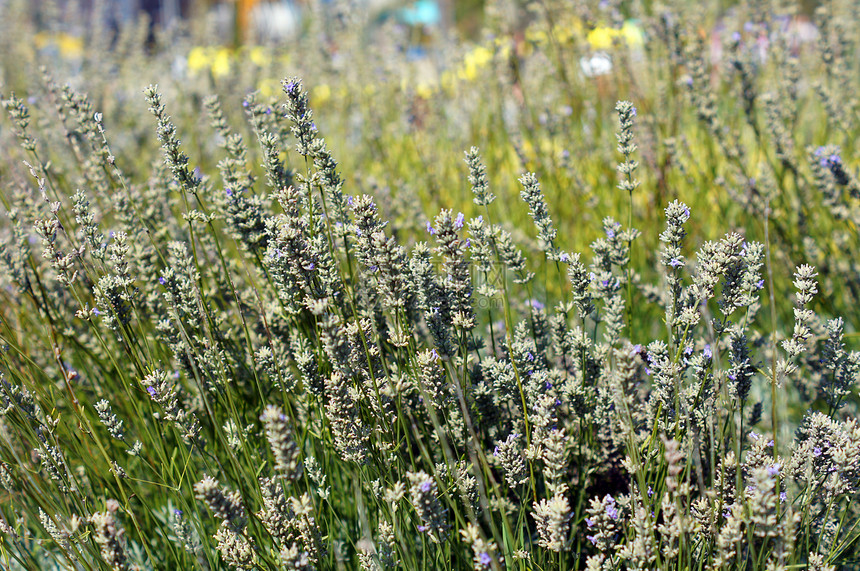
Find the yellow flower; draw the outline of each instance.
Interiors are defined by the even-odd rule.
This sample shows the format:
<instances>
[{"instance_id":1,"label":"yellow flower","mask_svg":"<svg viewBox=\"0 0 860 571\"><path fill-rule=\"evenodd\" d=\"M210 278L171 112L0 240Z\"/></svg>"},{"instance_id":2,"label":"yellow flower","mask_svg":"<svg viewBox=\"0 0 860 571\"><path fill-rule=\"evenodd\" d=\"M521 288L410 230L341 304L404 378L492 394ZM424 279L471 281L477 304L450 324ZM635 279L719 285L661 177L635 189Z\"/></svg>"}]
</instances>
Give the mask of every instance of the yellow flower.
<instances>
[{"instance_id":1,"label":"yellow flower","mask_svg":"<svg viewBox=\"0 0 860 571\"><path fill-rule=\"evenodd\" d=\"M280 90L280 84L278 80L270 79L265 79L258 84L257 89L264 98L270 98L277 95Z\"/></svg>"},{"instance_id":2,"label":"yellow flower","mask_svg":"<svg viewBox=\"0 0 860 571\"><path fill-rule=\"evenodd\" d=\"M224 76L230 73L232 53L230 49L226 48L220 48L216 53L211 66L212 74L216 77Z\"/></svg>"},{"instance_id":3,"label":"yellow flower","mask_svg":"<svg viewBox=\"0 0 860 571\"><path fill-rule=\"evenodd\" d=\"M584 32L582 20L575 18L567 17L553 27L553 32L557 41L561 44L570 44L575 39L582 37Z\"/></svg>"},{"instance_id":4,"label":"yellow flower","mask_svg":"<svg viewBox=\"0 0 860 571\"><path fill-rule=\"evenodd\" d=\"M34 38L36 47L40 50L50 47L55 47L59 52L62 57L75 58L82 56L84 44L82 38L64 33L52 34L48 32L38 32Z\"/></svg>"},{"instance_id":5,"label":"yellow flower","mask_svg":"<svg viewBox=\"0 0 860 571\"><path fill-rule=\"evenodd\" d=\"M470 80L474 80L477 76L479 70L486 67L492 59L493 55L492 51L487 48L482 46L478 46L470 52L464 57L463 65L458 69L457 76L461 79Z\"/></svg>"},{"instance_id":6,"label":"yellow flower","mask_svg":"<svg viewBox=\"0 0 860 571\"><path fill-rule=\"evenodd\" d=\"M634 22L627 20L623 26L621 32L629 46L641 46L645 41L644 33L641 27Z\"/></svg>"},{"instance_id":7,"label":"yellow flower","mask_svg":"<svg viewBox=\"0 0 860 571\"><path fill-rule=\"evenodd\" d=\"M617 36L618 32L611 28L603 27L599 27L589 32L587 39L592 48L599 49L606 49L612 46L614 38Z\"/></svg>"},{"instance_id":8,"label":"yellow flower","mask_svg":"<svg viewBox=\"0 0 860 571\"><path fill-rule=\"evenodd\" d=\"M61 54L68 57L79 57L83 52L83 40L79 37L63 33L60 33L57 38L57 41Z\"/></svg>"},{"instance_id":9,"label":"yellow flower","mask_svg":"<svg viewBox=\"0 0 860 571\"><path fill-rule=\"evenodd\" d=\"M417 95L425 99L430 99L437 90L437 86L431 84L426 82L422 82L417 86L415 91Z\"/></svg>"},{"instance_id":10,"label":"yellow flower","mask_svg":"<svg viewBox=\"0 0 860 571\"><path fill-rule=\"evenodd\" d=\"M271 62L271 58L269 53L261 46L254 46L249 51L249 58L256 66L263 67L267 65Z\"/></svg>"},{"instance_id":11,"label":"yellow flower","mask_svg":"<svg viewBox=\"0 0 860 571\"><path fill-rule=\"evenodd\" d=\"M644 41L644 37L641 28L633 22L627 21L620 30L618 29L606 27L599 27L589 32L587 39L592 48L597 49L606 49L611 48L616 40L622 40L626 42L628 46L640 46Z\"/></svg>"},{"instance_id":12,"label":"yellow flower","mask_svg":"<svg viewBox=\"0 0 860 571\"><path fill-rule=\"evenodd\" d=\"M195 72L208 68L210 64L210 58L209 49L202 47L193 47L189 53L187 60L188 69Z\"/></svg>"},{"instance_id":13,"label":"yellow flower","mask_svg":"<svg viewBox=\"0 0 860 571\"><path fill-rule=\"evenodd\" d=\"M548 34L544 29L532 26L527 29L525 34L525 38L528 43L533 44L540 46L548 43Z\"/></svg>"},{"instance_id":14,"label":"yellow flower","mask_svg":"<svg viewBox=\"0 0 860 571\"><path fill-rule=\"evenodd\" d=\"M331 97L331 88L326 84L321 84L314 87L311 91L311 103L313 107L323 106Z\"/></svg>"}]
</instances>

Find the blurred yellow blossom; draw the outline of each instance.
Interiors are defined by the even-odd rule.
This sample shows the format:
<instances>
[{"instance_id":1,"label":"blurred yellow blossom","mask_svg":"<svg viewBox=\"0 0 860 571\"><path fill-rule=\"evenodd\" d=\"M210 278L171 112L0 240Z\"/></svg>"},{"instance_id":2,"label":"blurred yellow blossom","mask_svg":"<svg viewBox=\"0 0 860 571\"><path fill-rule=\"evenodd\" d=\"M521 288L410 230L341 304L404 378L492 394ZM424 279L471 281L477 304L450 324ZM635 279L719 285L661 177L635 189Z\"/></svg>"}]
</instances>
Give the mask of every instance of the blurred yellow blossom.
<instances>
[{"instance_id":1,"label":"blurred yellow blossom","mask_svg":"<svg viewBox=\"0 0 860 571\"><path fill-rule=\"evenodd\" d=\"M474 80L477 76L479 70L485 68L492 60L493 56L493 52L489 49L483 46L478 46L465 55L463 63L458 70L457 74L458 78L468 80Z\"/></svg>"},{"instance_id":2,"label":"blurred yellow blossom","mask_svg":"<svg viewBox=\"0 0 860 571\"><path fill-rule=\"evenodd\" d=\"M261 46L255 46L237 51L227 47L196 46L189 51L187 58L188 69L192 72L209 71L216 77L221 77L229 74L234 65L241 61L249 60L258 67L268 66L272 61L272 56L269 50Z\"/></svg>"},{"instance_id":3,"label":"blurred yellow blossom","mask_svg":"<svg viewBox=\"0 0 860 571\"><path fill-rule=\"evenodd\" d=\"M83 39L80 37L61 32L57 33L40 32L35 35L35 46L40 50L52 47L56 47L60 54L65 57L75 58L80 57L83 53Z\"/></svg>"},{"instance_id":4,"label":"blurred yellow blossom","mask_svg":"<svg viewBox=\"0 0 860 571\"><path fill-rule=\"evenodd\" d=\"M260 46L255 46L249 49L249 59L256 65L260 67L267 66L271 61L271 56L269 52Z\"/></svg>"},{"instance_id":5,"label":"blurred yellow blossom","mask_svg":"<svg viewBox=\"0 0 860 571\"><path fill-rule=\"evenodd\" d=\"M311 102L312 106L319 106L323 105L331 99L331 89L329 85L325 84L321 84L312 88L311 93Z\"/></svg>"},{"instance_id":6,"label":"blurred yellow blossom","mask_svg":"<svg viewBox=\"0 0 860 571\"><path fill-rule=\"evenodd\" d=\"M587 39L592 48L597 49L607 49L612 47L615 41L625 41L628 46L641 46L644 42L644 36L640 27L635 23L631 21L626 21L621 29L617 29L608 27L598 27L589 32Z\"/></svg>"},{"instance_id":7,"label":"blurred yellow blossom","mask_svg":"<svg viewBox=\"0 0 860 571\"><path fill-rule=\"evenodd\" d=\"M230 73L231 67L232 51L228 48L219 48L214 56L211 67L212 74L216 77L224 76Z\"/></svg>"},{"instance_id":8,"label":"blurred yellow blossom","mask_svg":"<svg viewBox=\"0 0 860 571\"><path fill-rule=\"evenodd\" d=\"M264 98L270 98L279 95L281 87L280 86L280 81L273 79L266 79L259 82L257 86L257 89Z\"/></svg>"},{"instance_id":9,"label":"blurred yellow blossom","mask_svg":"<svg viewBox=\"0 0 860 571\"><path fill-rule=\"evenodd\" d=\"M211 58L209 52L209 48L201 47L195 47L190 50L187 60L188 69L194 72L200 71L209 67Z\"/></svg>"}]
</instances>

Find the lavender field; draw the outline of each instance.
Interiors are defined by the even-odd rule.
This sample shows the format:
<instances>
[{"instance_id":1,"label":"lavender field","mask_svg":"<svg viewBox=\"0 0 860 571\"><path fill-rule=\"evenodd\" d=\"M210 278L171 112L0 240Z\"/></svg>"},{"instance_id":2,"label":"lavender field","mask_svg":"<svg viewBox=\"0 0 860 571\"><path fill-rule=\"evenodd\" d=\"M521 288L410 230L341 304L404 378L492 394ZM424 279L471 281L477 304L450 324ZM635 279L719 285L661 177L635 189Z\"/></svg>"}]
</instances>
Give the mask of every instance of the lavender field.
<instances>
[{"instance_id":1,"label":"lavender field","mask_svg":"<svg viewBox=\"0 0 860 571\"><path fill-rule=\"evenodd\" d=\"M288 37L227 34L216 10L165 21L120 13L115 2L0 0L0 564L3 570L628 570L860 569L860 397L860 235L860 4L852 0L712 2L489 0L425 22L420 2L383 10L344 0L303 2Z\"/></svg>"}]
</instances>

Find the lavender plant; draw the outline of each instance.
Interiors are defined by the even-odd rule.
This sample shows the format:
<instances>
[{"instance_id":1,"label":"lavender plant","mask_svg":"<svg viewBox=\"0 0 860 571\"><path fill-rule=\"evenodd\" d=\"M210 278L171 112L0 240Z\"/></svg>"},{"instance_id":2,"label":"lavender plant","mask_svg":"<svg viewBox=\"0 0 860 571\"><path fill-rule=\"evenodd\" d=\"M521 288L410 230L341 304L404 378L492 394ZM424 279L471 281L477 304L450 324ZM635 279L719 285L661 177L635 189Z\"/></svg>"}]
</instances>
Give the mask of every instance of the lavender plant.
<instances>
[{"instance_id":1,"label":"lavender plant","mask_svg":"<svg viewBox=\"0 0 860 571\"><path fill-rule=\"evenodd\" d=\"M855 348L860 282L857 261L856 101L833 94L857 84L856 5L838 1L816 13L817 41L804 45L774 2L740 6L733 12L693 14L687 4L533 3L528 19L504 2L490 2L485 39L439 49L439 83L423 86L397 34L373 51L363 46L357 18L316 16L293 47L226 52L202 73L190 50L184 71L173 57L206 31L157 31L144 51L141 27L91 31L76 62L37 46L58 36L62 21L12 0L0 9L0 87L5 117L0 127L1 279L0 334L0 562L7 569L734 569L844 568L859 556L860 431L857 420L860 353ZM272 77L280 56L302 54L288 64L307 79ZM629 8L648 35L640 48L621 17ZM612 63L609 77L589 77L597 47ZM702 25L714 28L715 42L702 41ZM722 46L724 60L707 51L709 42Z\"/></svg>"}]
</instances>

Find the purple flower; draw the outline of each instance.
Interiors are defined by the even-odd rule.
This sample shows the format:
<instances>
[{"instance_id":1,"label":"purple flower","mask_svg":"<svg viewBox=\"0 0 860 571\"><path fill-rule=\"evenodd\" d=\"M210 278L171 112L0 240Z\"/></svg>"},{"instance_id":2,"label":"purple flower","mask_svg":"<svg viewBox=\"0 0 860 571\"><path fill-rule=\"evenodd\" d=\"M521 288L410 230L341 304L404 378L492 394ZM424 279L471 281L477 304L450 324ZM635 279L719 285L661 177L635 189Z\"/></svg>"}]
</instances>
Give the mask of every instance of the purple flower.
<instances>
[{"instance_id":1,"label":"purple flower","mask_svg":"<svg viewBox=\"0 0 860 571\"><path fill-rule=\"evenodd\" d=\"M249 106L249 102L246 100L244 100L242 104L244 108L248 108Z\"/></svg>"},{"instance_id":2,"label":"purple flower","mask_svg":"<svg viewBox=\"0 0 860 571\"><path fill-rule=\"evenodd\" d=\"M353 206L353 197L350 195L348 195L346 200L347 200L348 205L351 207Z\"/></svg>"},{"instance_id":3,"label":"purple flower","mask_svg":"<svg viewBox=\"0 0 860 571\"><path fill-rule=\"evenodd\" d=\"M158 281L161 285L164 285L166 283L166 279L164 277L160 277L159 276Z\"/></svg>"},{"instance_id":4,"label":"purple flower","mask_svg":"<svg viewBox=\"0 0 860 571\"><path fill-rule=\"evenodd\" d=\"M822 450L819 446L815 446L813 449L813 456L818 457L822 455Z\"/></svg>"},{"instance_id":5,"label":"purple flower","mask_svg":"<svg viewBox=\"0 0 860 571\"><path fill-rule=\"evenodd\" d=\"M153 399L154 398L157 396L157 392L155 388L151 386L149 386L148 388L147 386L147 391L150 395Z\"/></svg>"},{"instance_id":6,"label":"purple flower","mask_svg":"<svg viewBox=\"0 0 860 571\"><path fill-rule=\"evenodd\" d=\"M633 346L632 346L631 350L630 355L633 356L642 352L643 348L641 344L637 344Z\"/></svg>"},{"instance_id":7,"label":"purple flower","mask_svg":"<svg viewBox=\"0 0 860 571\"><path fill-rule=\"evenodd\" d=\"M537 310L541 310L545 308L545 305L538 300L537 299L533 299L529 302L533 308Z\"/></svg>"},{"instance_id":8,"label":"purple flower","mask_svg":"<svg viewBox=\"0 0 860 571\"><path fill-rule=\"evenodd\" d=\"M431 482L428 480L420 484L419 489L423 492L430 492L432 486Z\"/></svg>"},{"instance_id":9,"label":"purple flower","mask_svg":"<svg viewBox=\"0 0 860 571\"><path fill-rule=\"evenodd\" d=\"M570 257L569 254L565 253L563 253L559 256L559 260L562 262L567 263L570 261Z\"/></svg>"},{"instance_id":10,"label":"purple flower","mask_svg":"<svg viewBox=\"0 0 860 571\"><path fill-rule=\"evenodd\" d=\"M753 431L748 434L748 435L751 439L755 441L759 440L760 436L760 435Z\"/></svg>"},{"instance_id":11,"label":"purple flower","mask_svg":"<svg viewBox=\"0 0 860 571\"><path fill-rule=\"evenodd\" d=\"M823 168L829 169L835 174L842 172L842 166L843 162L838 152L827 155L826 156L827 148L818 146L813 155L819 159L819 165Z\"/></svg>"},{"instance_id":12,"label":"purple flower","mask_svg":"<svg viewBox=\"0 0 860 571\"><path fill-rule=\"evenodd\" d=\"M526 359L529 361L534 361L534 356L529 350L526 355Z\"/></svg>"},{"instance_id":13,"label":"purple flower","mask_svg":"<svg viewBox=\"0 0 860 571\"><path fill-rule=\"evenodd\" d=\"M454 222L454 226L457 230L462 229L464 222L464 215L461 211L457 216Z\"/></svg>"},{"instance_id":14,"label":"purple flower","mask_svg":"<svg viewBox=\"0 0 860 571\"><path fill-rule=\"evenodd\" d=\"M757 282L756 287L758 290L763 289L765 283L763 279Z\"/></svg>"},{"instance_id":15,"label":"purple flower","mask_svg":"<svg viewBox=\"0 0 860 571\"><path fill-rule=\"evenodd\" d=\"M653 487L649 485L648 488L647 493L648 497L652 497L654 493Z\"/></svg>"},{"instance_id":16,"label":"purple flower","mask_svg":"<svg viewBox=\"0 0 860 571\"><path fill-rule=\"evenodd\" d=\"M767 447L771 447L770 448L774 447L774 442L775 441L771 440L767 443Z\"/></svg>"},{"instance_id":17,"label":"purple flower","mask_svg":"<svg viewBox=\"0 0 860 571\"><path fill-rule=\"evenodd\" d=\"M426 230L429 234L434 235L435 235L436 231L435 230L432 226L430 221L427 221L426 226Z\"/></svg>"},{"instance_id":18,"label":"purple flower","mask_svg":"<svg viewBox=\"0 0 860 571\"><path fill-rule=\"evenodd\" d=\"M767 468L768 474L775 477L779 474L780 469L780 465L778 462Z\"/></svg>"},{"instance_id":19,"label":"purple flower","mask_svg":"<svg viewBox=\"0 0 860 571\"><path fill-rule=\"evenodd\" d=\"M272 111L273 110L269 107L267 107L264 114L271 115Z\"/></svg>"},{"instance_id":20,"label":"purple flower","mask_svg":"<svg viewBox=\"0 0 860 571\"><path fill-rule=\"evenodd\" d=\"M787 499L787 494L785 491L781 491L783 492L780 492L780 499L781 503L786 501Z\"/></svg>"},{"instance_id":21,"label":"purple flower","mask_svg":"<svg viewBox=\"0 0 860 571\"><path fill-rule=\"evenodd\" d=\"M688 346L683 350L684 355L688 356L692 354L693 353L693 349L692 346Z\"/></svg>"},{"instance_id":22,"label":"purple flower","mask_svg":"<svg viewBox=\"0 0 860 571\"><path fill-rule=\"evenodd\" d=\"M478 562L482 565L486 567L490 566L492 562L492 557L486 552L482 552L478 557Z\"/></svg>"},{"instance_id":23,"label":"purple flower","mask_svg":"<svg viewBox=\"0 0 860 571\"><path fill-rule=\"evenodd\" d=\"M672 258L669 262L669 265L674 268L676 268L684 265L684 264L680 259L676 258Z\"/></svg>"},{"instance_id":24,"label":"purple flower","mask_svg":"<svg viewBox=\"0 0 860 571\"><path fill-rule=\"evenodd\" d=\"M99 309L95 308L93 310L93 314L96 315L101 315L102 312Z\"/></svg>"},{"instance_id":25,"label":"purple flower","mask_svg":"<svg viewBox=\"0 0 860 571\"><path fill-rule=\"evenodd\" d=\"M594 526L594 522L593 520L589 518L585 518L585 520L584 520L588 528L590 528Z\"/></svg>"},{"instance_id":26,"label":"purple flower","mask_svg":"<svg viewBox=\"0 0 860 571\"><path fill-rule=\"evenodd\" d=\"M741 34L738 32L734 32L732 35L732 41L737 42L739 43L741 40Z\"/></svg>"},{"instance_id":27,"label":"purple flower","mask_svg":"<svg viewBox=\"0 0 860 571\"><path fill-rule=\"evenodd\" d=\"M619 513L614 499L611 495L607 495L604 499L604 509L607 516L614 520L618 520L619 516Z\"/></svg>"},{"instance_id":28,"label":"purple flower","mask_svg":"<svg viewBox=\"0 0 860 571\"><path fill-rule=\"evenodd\" d=\"M419 525L417 529L418 529L419 532L423 532L427 530L427 527L423 525Z\"/></svg>"},{"instance_id":29,"label":"purple flower","mask_svg":"<svg viewBox=\"0 0 860 571\"><path fill-rule=\"evenodd\" d=\"M612 239L615 237L615 231L611 229L607 229L606 232L606 234L607 238Z\"/></svg>"},{"instance_id":30,"label":"purple flower","mask_svg":"<svg viewBox=\"0 0 860 571\"><path fill-rule=\"evenodd\" d=\"M174 509L173 512L176 517L178 517L182 516L183 513L182 510L176 509Z\"/></svg>"},{"instance_id":31,"label":"purple flower","mask_svg":"<svg viewBox=\"0 0 860 571\"><path fill-rule=\"evenodd\" d=\"M470 239L466 239L464 243L464 247L467 248L468 248L471 246L471 242Z\"/></svg>"},{"instance_id":32,"label":"purple flower","mask_svg":"<svg viewBox=\"0 0 860 571\"><path fill-rule=\"evenodd\" d=\"M597 541L596 536L592 535L588 535L590 536L586 536L588 540L592 542L593 545L597 545Z\"/></svg>"},{"instance_id":33,"label":"purple flower","mask_svg":"<svg viewBox=\"0 0 860 571\"><path fill-rule=\"evenodd\" d=\"M709 344L706 344L703 351L704 356L708 359L712 359L713 358L713 354L711 348Z\"/></svg>"}]
</instances>

